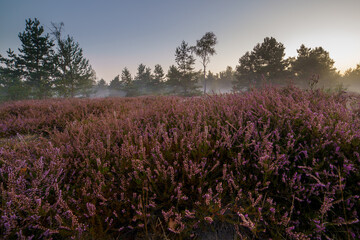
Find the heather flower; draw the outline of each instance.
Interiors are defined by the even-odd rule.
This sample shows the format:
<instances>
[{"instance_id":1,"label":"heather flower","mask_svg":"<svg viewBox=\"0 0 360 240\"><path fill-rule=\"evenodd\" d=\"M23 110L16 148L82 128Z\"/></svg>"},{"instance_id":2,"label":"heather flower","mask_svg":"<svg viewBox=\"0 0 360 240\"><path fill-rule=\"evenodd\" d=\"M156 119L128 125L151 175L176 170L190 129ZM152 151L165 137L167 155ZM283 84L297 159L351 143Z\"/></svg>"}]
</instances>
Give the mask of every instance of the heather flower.
<instances>
[{"instance_id":1,"label":"heather flower","mask_svg":"<svg viewBox=\"0 0 360 240\"><path fill-rule=\"evenodd\" d=\"M214 220L210 217L208 216L203 218L205 219L204 220L211 224Z\"/></svg>"},{"instance_id":2,"label":"heather flower","mask_svg":"<svg viewBox=\"0 0 360 240\"><path fill-rule=\"evenodd\" d=\"M90 216L94 216L96 213L96 209L95 205L94 205L91 203L87 203L86 205L89 215Z\"/></svg>"},{"instance_id":3,"label":"heather flower","mask_svg":"<svg viewBox=\"0 0 360 240\"><path fill-rule=\"evenodd\" d=\"M241 218L242 222L240 223L241 225L246 227L250 229L251 230L253 230L255 227L255 225L248 216L247 214L243 215L244 214L237 212L239 213L237 213L240 218Z\"/></svg>"},{"instance_id":4,"label":"heather flower","mask_svg":"<svg viewBox=\"0 0 360 240\"><path fill-rule=\"evenodd\" d=\"M190 211L186 209L185 212L185 217L193 219L194 217L195 219L195 212L190 212Z\"/></svg>"}]
</instances>

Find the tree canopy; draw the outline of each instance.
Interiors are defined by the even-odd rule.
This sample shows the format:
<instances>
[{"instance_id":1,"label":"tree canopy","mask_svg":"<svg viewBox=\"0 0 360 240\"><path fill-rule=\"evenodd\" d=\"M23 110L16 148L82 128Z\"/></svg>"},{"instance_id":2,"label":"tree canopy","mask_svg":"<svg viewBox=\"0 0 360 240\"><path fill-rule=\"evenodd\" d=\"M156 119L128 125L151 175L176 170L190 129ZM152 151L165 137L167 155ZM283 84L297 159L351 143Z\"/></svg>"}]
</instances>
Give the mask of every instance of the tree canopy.
<instances>
[{"instance_id":1,"label":"tree canopy","mask_svg":"<svg viewBox=\"0 0 360 240\"><path fill-rule=\"evenodd\" d=\"M285 58L285 48L283 44L279 42L273 37L268 37L264 39L263 43L259 43L255 46L251 52L246 52L239 60L239 64L236 68L236 74L237 80L235 83L235 88L240 89L246 86L250 85L259 86L262 80L265 80L274 82L278 82L286 77L286 70L287 62Z\"/></svg>"},{"instance_id":2,"label":"tree canopy","mask_svg":"<svg viewBox=\"0 0 360 240\"><path fill-rule=\"evenodd\" d=\"M18 35L21 42L21 47L18 49L20 53L17 57L14 53L13 58L15 62L16 70L21 73L22 79L29 88L31 96L37 98L44 98L51 97L54 80L53 76L55 72L54 59L54 49L53 51L54 42L50 38L49 34L45 34L43 26L41 26L39 20L35 18L34 20L30 19L26 20L26 26L24 31Z\"/></svg>"},{"instance_id":3,"label":"tree canopy","mask_svg":"<svg viewBox=\"0 0 360 240\"><path fill-rule=\"evenodd\" d=\"M192 54L192 47L188 45L189 44L184 41L183 40L180 46L176 48L175 55L175 62L177 63L177 67L179 74L179 85L181 88L181 93L179 93L185 95L194 94L197 90L198 86L196 85L197 83L197 79L198 73L194 72L194 68L195 60L193 55Z\"/></svg>"},{"instance_id":4,"label":"tree canopy","mask_svg":"<svg viewBox=\"0 0 360 240\"><path fill-rule=\"evenodd\" d=\"M19 99L16 95L26 98L48 98L54 96L73 97L77 94L84 96L89 96L91 89L95 82L95 72L91 67L88 60L84 58L82 49L74 39L68 35L64 40L61 35L62 23L58 25L53 24L52 34L55 39L57 52L54 49L55 45L54 40L50 38L50 34L44 32L44 27L40 25L39 20L35 18L26 20L25 30L18 35L21 42L21 46L18 50L20 54L16 54L10 48L8 52L8 58L0 57L0 76L2 90L6 91L6 98L14 100Z\"/></svg>"},{"instance_id":5,"label":"tree canopy","mask_svg":"<svg viewBox=\"0 0 360 240\"><path fill-rule=\"evenodd\" d=\"M67 97L74 97L80 91L91 89L95 81L95 74L88 60L84 58L82 48L79 47L79 43L75 42L73 38L68 35L65 39L61 39L59 34L57 39L58 45L58 50L56 55L57 77L55 83L55 85L58 90L60 95Z\"/></svg>"},{"instance_id":6,"label":"tree canopy","mask_svg":"<svg viewBox=\"0 0 360 240\"><path fill-rule=\"evenodd\" d=\"M336 78L339 78L339 74L338 74L334 66L335 60L331 59L329 53L321 47L309 48L308 49L303 43L297 51L298 55L296 59L291 63L291 70L295 77L298 82L303 85L312 78L313 75L318 75L319 81L326 85L333 84Z\"/></svg>"}]
</instances>

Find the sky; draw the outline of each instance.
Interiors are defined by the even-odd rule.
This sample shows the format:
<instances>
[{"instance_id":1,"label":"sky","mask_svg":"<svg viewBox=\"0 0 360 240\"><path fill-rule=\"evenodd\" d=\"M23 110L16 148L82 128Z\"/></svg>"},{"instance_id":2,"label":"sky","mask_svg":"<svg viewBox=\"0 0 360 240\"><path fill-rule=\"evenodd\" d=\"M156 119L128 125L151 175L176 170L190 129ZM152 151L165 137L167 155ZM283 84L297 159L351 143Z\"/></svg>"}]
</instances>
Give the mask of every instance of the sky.
<instances>
[{"instance_id":1,"label":"sky","mask_svg":"<svg viewBox=\"0 0 360 240\"><path fill-rule=\"evenodd\" d=\"M211 58L208 69L215 73L225 70L228 65L235 68L239 60L247 51L251 51L256 44L263 42L265 37L274 37L285 46L286 57L295 56L301 44L312 48L321 46L330 53L330 57L335 60L335 67L342 72L349 68L353 68L360 63L360 0L170 0L27 0L0 0L0 54L5 56L8 48L16 50L22 45L17 35L25 30L25 20L29 18L37 18L44 27L46 31L50 31L51 23L64 23L64 34L72 36L83 47L84 54L97 74L97 79L104 79L109 83L126 66L134 76L140 62L153 69L155 64L160 64L166 72L169 66L175 63L175 50L184 40L193 46L206 32L213 31L217 37L218 43L215 47L217 54ZM201 65L197 59L196 69L201 70Z\"/></svg>"}]
</instances>

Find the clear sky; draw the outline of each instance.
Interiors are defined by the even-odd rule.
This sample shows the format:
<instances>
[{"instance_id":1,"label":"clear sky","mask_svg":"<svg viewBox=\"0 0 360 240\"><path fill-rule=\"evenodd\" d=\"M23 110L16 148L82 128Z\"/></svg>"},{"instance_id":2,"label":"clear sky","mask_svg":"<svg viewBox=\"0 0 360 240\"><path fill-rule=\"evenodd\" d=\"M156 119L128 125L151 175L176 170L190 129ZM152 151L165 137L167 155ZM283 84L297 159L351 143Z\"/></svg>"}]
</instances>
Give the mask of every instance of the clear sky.
<instances>
[{"instance_id":1,"label":"clear sky","mask_svg":"<svg viewBox=\"0 0 360 240\"><path fill-rule=\"evenodd\" d=\"M166 72L170 64L175 64L174 57L175 50L183 40L192 45L208 31L214 32L219 40L216 46L217 55L211 58L208 68L214 72L225 70L226 66L236 66L240 57L247 51L251 51L254 46L266 37L274 37L286 46L286 56L297 56L296 50L302 44L311 47L323 46L335 61L335 65L339 70L343 71L360 63L360 0L196 0L60 0L0 0L0 54L5 55L8 48L15 50L21 45L17 33L24 31L26 19L37 17L48 32L52 22L56 23L65 22L65 33L73 36L79 43L97 74L97 79L104 78L108 83L127 66L134 76L137 67L141 62L153 69L155 64L161 64ZM201 69L199 63L196 68Z\"/></svg>"}]
</instances>

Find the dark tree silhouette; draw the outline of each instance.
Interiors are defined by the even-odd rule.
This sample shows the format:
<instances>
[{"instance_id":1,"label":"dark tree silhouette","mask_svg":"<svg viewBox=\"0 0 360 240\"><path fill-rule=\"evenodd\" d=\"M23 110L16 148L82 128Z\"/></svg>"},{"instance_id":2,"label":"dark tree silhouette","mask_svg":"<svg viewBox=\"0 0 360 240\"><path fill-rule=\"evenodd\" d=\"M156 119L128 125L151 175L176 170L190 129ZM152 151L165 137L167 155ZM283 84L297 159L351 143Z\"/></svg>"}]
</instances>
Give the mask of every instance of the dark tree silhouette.
<instances>
[{"instance_id":1,"label":"dark tree silhouette","mask_svg":"<svg viewBox=\"0 0 360 240\"><path fill-rule=\"evenodd\" d=\"M118 84L119 84L119 88L115 89L117 90L121 90L125 92L126 94L126 96L134 96L136 95L136 91L132 77L130 72L126 66L122 71L121 76L121 78Z\"/></svg>"},{"instance_id":2,"label":"dark tree silhouette","mask_svg":"<svg viewBox=\"0 0 360 240\"><path fill-rule=\"evenodd\" d=\"M88 60L84 58L82 48L80 48L79 43L75 42L73 38L68 35L65 39L61 39L61 32L63 24L61 23L57 25L53 23L53 27L52 32L57 42L57 52L55 56L57 71L57 75L55 83L56 88L58 91L59 95L67 97L73 97L79 93L85 93L91 89L95 82L95 73L90 65Z\"/></svg>"},{"instance_id":3,"label":"dark tree silhouette","mask_svg":"<svg viewBox=\"0 0 360 240\"><path fill-rule=\"evenodd\" d=\"M22 44L19 50L20 54L17 56L14 55L14 60L16 61L16 65L21 72L22 77L29 89L32 97L39 98L46 98L52 96L53 76L55 71L54 60L53 42L50 38L49 34L44 34L44 28L40 24L39 20L35 18L34 20L30 19L26 20L25 32L19 33L19 38Z\"/></svg>"},{"instance_id":4,"label":"dark tree silhouette","mask_svg":"<svg viewBox=\"0 0 360 240\"><path fill-rule=\"evenodd\" d=\"M280 83L288 74L286 70L288 65L288 61L284 59L285 53L285 48L283 44L279 42L273 37L269 38L265 38L263 43L259 43L255 46L251 52L246 52L239 60L239 64L236 68L236 74L237 82L236 80L234 88L238 90L249 84L252 85L259 86L262 80L265 79L272 82L276 82Z\"/></svg>"},{"instance_id":5,"label":"dark tree silhouette","mask_svg":"<svg viewBox=\"0 0 360 240\"><path fill-rule=\"evenodd\" d=\"M130 72L126 66L122 71L121 78L121 82L126 86L130 84L131 84L132 80L132 77Z\"/></svg>"},{"instance_id":6,"label":"dark tree silhouette","mask_svg":"<svg viewBox=\"0 0 360 240\"><path fill-rule=\"evenodd\" d=\"M356 68L351 68L345 71L344 75L344 79L346 79L350 81L351 82L357 83L360 84L360 64L357 64Z\"/></svg>"},{"instance_id":7,"label":"dark tree silhouette","mask_svg":"<svg viewBox=\"0 0 360 240\"><path fill-rule=\"evenodd\" d=\"M162 94L164 90L164 86L165 74L163 69L161 65L160 64L156 64L152 75L152 79L150 87L151 94L153 94L157 95Z\"/></svg>"},{"instance_id":8,"label":"dark tree silhouette","mask_svg":"<svg viewBox=\"0 0 360 240\"><path fill-rule=\"evenodd\" d=\"M123 84L120 80L120 76L118 75L116 76L115 76L113 80L110 81L109 88L115 90L122 90L123 86Z\"/></svg>"},{"instance_id":9,"label":"dark tree silhouette","mask_svg":"<svg viewBox=\"0 0 360 240\"><path fill-rule=\"evenodd\" d=\"M319 82L323 84L330 85L334 85L335 81L339 76L334 65L334 60L330 58L329 53L321 47L317 47L313 49L305 47L305 45L301 45L299 49L297 50L298 54L297 58L291 63L291 70L300 85L306 85L309 80L315 75L319 75Z\"/></svg>"},{"instance_id":10,"label":"dark tree silhouette","mask_svg":"<svg viewBox=\"0 0 360 240\"><path fill-rule=\"evenodd\" d=\"M28 97L28 92L26 87L21 79L21 71L17 68L16 63L16 56L13 51L9 49L7 52L9 58L3 58L0 54L0 63L5 66L0 66L0 101L9 100L19 100Z\"/></svg>"},{"instance_id":11,"label":"dark tree silhouette","mask_svg":"<svg viewBox=\"0 0 360 240\"><path fill-rule=\"evenodd\" d=\"M164 71L161 65L157 64L156 64L154 69L153 80L154 84L157 85L164 81L164 77L165 77Z\"/></svg>"},{"instance_id":12,"label":"dark tree silhouette","mask_svg":"<svg viewBox=\"0 0 360 240\"><path fill-rule=\"evenodd\" d=\"M134 78L134 81L132 85L133 86L132 95L130 96L141 95L146 95L150 93L151 91L150 85L151 87L153 77L151 73L151 68L147 67L143 64L141 64L138 66L137 73Z\"/></svg>"},{"instance_id":13,"label":"dark tree silhouette","mask_svg":"<svg viewBox=\"0 0 360 240\"><path fill-rule=\"evenodd\" d=\"M107 83L106 82L103 78L99 80L97 84L97 86L106 88L107 87Z\"/></svg>"},{"instance_id":14,"label":"dark tree silhouette","mask_svg":"<svg viewBox=\"0 0 360 240\"><path fill-rule=\"evenodd\" d=\"M180 74L180 84L179 84L182 89L182 94L185 95L190 95L195 94L196 91L198 87L196 86L197 78L197 74L198 73L194 72L194 68L195 60L192 54L192 48L184 41L183 40L180 46L176 48L175 56L175 60L178 66L178 70Z\"/></svg>"},{"instance_id":15,"label":"dark tree silhouette","mask_svg":"<svg viewBox=\"0 0 360 240\"><path fill-rule=\"evenodd\" d=\"M346 87L349 89L347 90L359 92L360 90L360 64L356 64L358 65L354 68L350 68L347 70L345 72L341 80L341 85Z\"/></svg>"},{"instance_id":16,"label":"dark tree silhouette","mask_svg":"<svg viewBox=\"0 0 360 240\"><path fill-rule=\"evenodd\" d=\"M170 92L174 94L178 92L179 92L181 76L181 74L178 69L175 65L171 65L168 70L167 74L166 78L167 77L166 85L170 88Z\"/></svg>"},{"instance_id":17,"label":"dark tree silhouette","mask_svg":"<svg viewBox=\"0 0 360 240\"><path fill-rule=\"evenodd\" d=\"M109 87L105 80L102 78L97 82L96 86L98 89L99 90L105 90Z\"/></svg>"}]
</instances>

